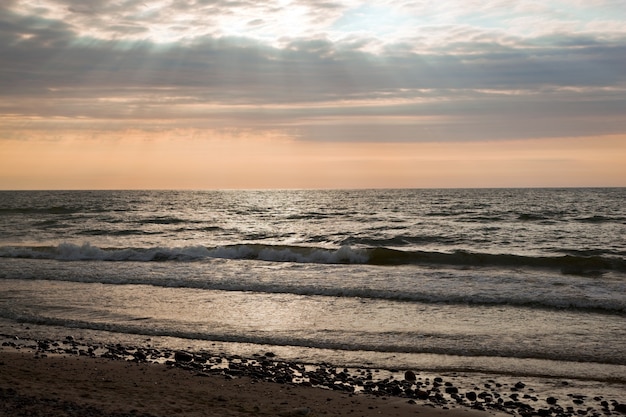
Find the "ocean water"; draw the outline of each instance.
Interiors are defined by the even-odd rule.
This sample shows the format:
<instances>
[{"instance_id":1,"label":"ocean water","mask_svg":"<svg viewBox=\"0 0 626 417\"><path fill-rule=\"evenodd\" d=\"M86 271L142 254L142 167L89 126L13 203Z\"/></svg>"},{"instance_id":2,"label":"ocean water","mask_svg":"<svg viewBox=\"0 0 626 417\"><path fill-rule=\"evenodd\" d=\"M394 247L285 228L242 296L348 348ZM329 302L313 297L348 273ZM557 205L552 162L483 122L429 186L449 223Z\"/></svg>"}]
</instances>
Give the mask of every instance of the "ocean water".
<instances>
[{"instance_id":1,"label":"ocean water","mask_svg":"<svg viewBox=\"0 0 626 417\"><path fill-rule=\"evenodd\" d=\"M537 384L567 378L578 382L580 391L618 396L626 390L626 189L543 189L274 191L0 191L0 333L41 338L61 338L72 335L95 341L151 344L157 346L246 354L271 351L283 359L314 363L328 362L341 366L418 369L423 372L534 378Z\"/></svg>"}]
</instances>

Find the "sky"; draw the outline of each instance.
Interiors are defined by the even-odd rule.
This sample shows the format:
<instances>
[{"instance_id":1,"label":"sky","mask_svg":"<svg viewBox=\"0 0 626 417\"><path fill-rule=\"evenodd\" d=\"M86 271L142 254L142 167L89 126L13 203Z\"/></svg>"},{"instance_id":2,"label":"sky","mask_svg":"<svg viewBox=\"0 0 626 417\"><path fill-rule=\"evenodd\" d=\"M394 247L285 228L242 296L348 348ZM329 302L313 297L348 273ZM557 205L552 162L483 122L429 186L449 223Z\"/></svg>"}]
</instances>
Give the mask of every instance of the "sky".
<instances>
[{"instance_id":1,"label":"sky","mask_svg":"<svg viewBox=\"0 0 626 417\"><path fill-rule=\"evenodd\" d=\"M626 2L622 0L395 0L383 1L323 0L2 0L0 7L0 189L198 189L626 186Z\"/></svg>"}]
</instances>

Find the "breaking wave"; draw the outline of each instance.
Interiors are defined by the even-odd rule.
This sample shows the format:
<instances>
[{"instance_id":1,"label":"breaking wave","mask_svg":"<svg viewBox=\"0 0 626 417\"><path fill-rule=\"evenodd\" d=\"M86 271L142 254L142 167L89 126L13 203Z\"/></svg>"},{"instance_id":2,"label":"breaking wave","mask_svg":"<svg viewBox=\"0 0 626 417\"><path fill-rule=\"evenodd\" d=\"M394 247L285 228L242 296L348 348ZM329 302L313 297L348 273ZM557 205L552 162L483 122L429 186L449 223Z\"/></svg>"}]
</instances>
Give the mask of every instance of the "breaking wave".
<instances>
[{"instance_id":1,"label":"breaking wave","mask_svg":"<svg viewBox=\"0 0 626 417\"><path fill-rule=\"evenodd\" d=\"M0 247L0 257L11 258L49 259L63 261L127 261L142 262L193 261L209 258L256 260L272 262L315 263L324 264L364 264L384 266L413 265L444 265L456 267L522 267L556 269L565 274L584 275L600 275L609 270L626 272L626 262L623 258L604 254L571 253L559 256L528 256L513 254L478 253L459 250L452 252L406 251L382 247L358 248L343 246L336 248L328 248L288 245L242 244L228 245L209 248L204 246L133 248L101 248L87 243L80 245L69 243L63 243L56 246L10 246Z\"/></svg>"}]
</instances>

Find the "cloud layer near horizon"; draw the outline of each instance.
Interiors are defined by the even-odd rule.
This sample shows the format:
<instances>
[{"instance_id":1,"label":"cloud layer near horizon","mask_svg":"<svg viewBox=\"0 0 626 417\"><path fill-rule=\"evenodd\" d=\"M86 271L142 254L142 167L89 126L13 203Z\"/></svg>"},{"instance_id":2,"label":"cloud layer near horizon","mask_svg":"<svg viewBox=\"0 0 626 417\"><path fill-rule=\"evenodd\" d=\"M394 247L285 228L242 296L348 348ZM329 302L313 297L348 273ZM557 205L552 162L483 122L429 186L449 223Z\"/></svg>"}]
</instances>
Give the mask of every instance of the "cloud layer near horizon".
<instances>
[{"instance_id":1,"label":"cloud layer near horizon","mask_svg":"<svg viewBox=\"0 0 626 417\"><path fill-rule=\"evenodd\" d=\"M0 140L25 140L35 131L47 132L51 138L69 132L123 132L129 129L156 132L190 129L213 136L219 133L270 135L300 141L329 142L462 142L626 134L626 10L620 0L536 1L532 0L483 2L451 0L437 2L399 1L364 2L349 0L328 1L182 0L124 0L103 2L92 0L7 0L0 9Z\"/></svg>"}]
</instances>

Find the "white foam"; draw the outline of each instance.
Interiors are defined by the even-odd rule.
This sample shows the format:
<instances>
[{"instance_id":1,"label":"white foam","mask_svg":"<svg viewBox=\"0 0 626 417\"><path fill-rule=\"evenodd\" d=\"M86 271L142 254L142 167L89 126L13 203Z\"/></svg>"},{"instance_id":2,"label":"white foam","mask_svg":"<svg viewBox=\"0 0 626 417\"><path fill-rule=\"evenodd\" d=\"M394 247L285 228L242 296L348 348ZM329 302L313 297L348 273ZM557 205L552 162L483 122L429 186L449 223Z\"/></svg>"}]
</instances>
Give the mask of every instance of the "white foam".
<instances>
[{"instance_id":1,"label":"white foam","mask_svg":"<svg viewBox=\"0 0 626 417\"><path fill-rule=\"evenodd\" d=\"M209 249L203 246L136 248L100 248L87 242L81 245L65 242L55 247L0 247L0 257L15 257L41 259L52 259L66 261L85 261L89 260L112 261L138 261L142 262L159 261L190 261L207 258L240 259L253 259L277 262L315 263L331 264L340 263L366 263L370 257L365 250L344 246L337 249L326 249L310 247L258 245L241 245L221 246Z\"/></svg>"}]
</instances>

